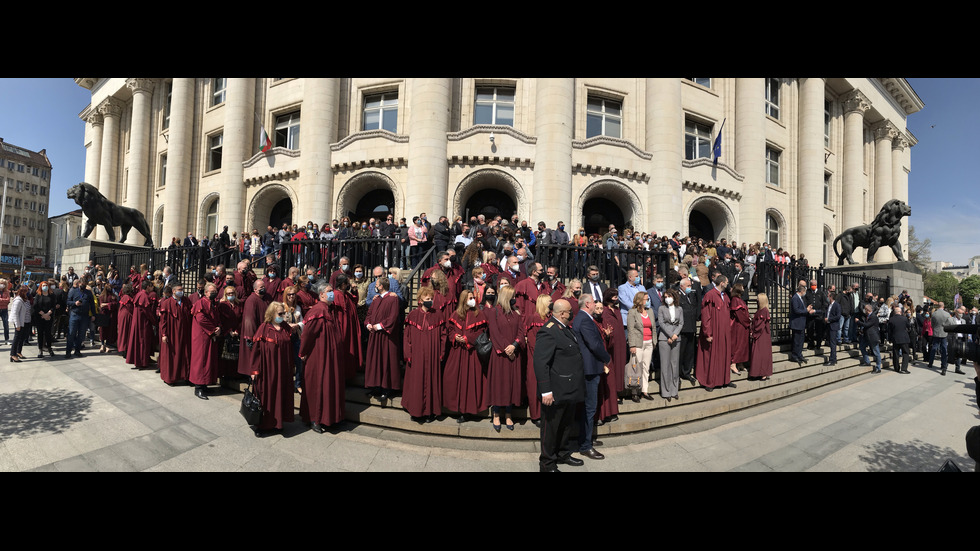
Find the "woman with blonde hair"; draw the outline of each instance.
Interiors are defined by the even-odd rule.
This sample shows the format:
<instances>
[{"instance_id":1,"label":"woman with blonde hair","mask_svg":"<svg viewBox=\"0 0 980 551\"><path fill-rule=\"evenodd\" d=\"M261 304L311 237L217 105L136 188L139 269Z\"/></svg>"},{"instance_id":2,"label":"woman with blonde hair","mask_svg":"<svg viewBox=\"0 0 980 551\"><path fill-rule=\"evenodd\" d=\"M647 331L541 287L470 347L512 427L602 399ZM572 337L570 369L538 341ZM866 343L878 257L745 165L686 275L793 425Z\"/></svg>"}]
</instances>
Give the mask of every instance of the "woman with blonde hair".
<instances>
[{"instance_id":1,"label":"woman with blonde hair","mask_svg":"<svg viewBox=\"0 0 980 551\"><path fill-rule=\"evenodd\" d=\"M263 411L261 422L252 429L258 437L266 436L272 431L281 431L285 423L294 421L294 393L292 364L295 353L292 346L291 329L285 319L287 307L281 302L272 302L266 310L263 323L258 327L252 340L253 344L251 351L252 367L251 379L255 384L255 393L261 403Z\"/></svg>"},{"instance_id":2,"label":"woman with blonde hair","mask_svg":"<svg viewBox=\"0 0 980 551\"><path fill-rule=\"evenodd\" d=\"M503 412L508 430L514 430L514 424L511 415L512 406L521 406L522 398L521 348L526 344L521 337L522 321L522 314L516 307L513 287L507 286L499 289L496 307L483 311L486 316L489 335L493 348L488 365L484 396L484 403L492 408L492 427L499 433L501 426L501 415Z\"/></svg>"},{"instance_id":3,"label":"woman with blonde hair","mask_svg":"<svg viewBox=\"0 0 980 551\"><path fill-rule=\"evenodd\" d=\"M750 332L750 361L748 371L748 376L753 379L768 380L773 373L772 348L769 303L767 295L760 292L757 296L757 309L752 321Z\"/></svg>"},{"instance_id":4,"label":"woman with blonde hair","mask_svg":"<svg viewBox=\"0 0 980 551\"><path fill-rule=\"evenodd\" d=\"M476 341L486 328L486 320L484 312L477 308L477 304L470 291L464 289L459 296L459 304L456 310L449 313L446 324L447 338L450 346L442 380L442 402L446 409L460 413L457 422L462 423L485 408L483 404L485 378L484 369L475 349Z\"/></svg>"},{"instance_id":5,"label":"woman with blonde hair","mask_svg":"<svg viewBox=\"0 0 980 551\"><path fill-rule=\"evenodd\" d=\"M626 326L631 365L635 364L639 370L639 388L634 381L630 389L632 393L632 399L635 403L640 401L640 396L649 400L653 399L649 394L649 371L654 351L657 345L656 334L656 324L654 315L646 309L651 305L646 291L638 291L633 298L633 306L628 312Z\"/></svg>"},{"instance_id":6,"label":"woman with blonde hair","mask_svg":"<svg viewBox=\"0 0 980 551\"><path fill-rule=\"evenodd\" d=\"M541 294L536 299L534 311L525 314L523 322L523 340L526 344L526 350L524 366L526 394L528 401L528 417L536 426L540 427L541 409L540 395L537 390L537 380L533 364L533 356L537 333L545 324L551 316L552 300L549 295Z\"/></svg>"}]
</instances>

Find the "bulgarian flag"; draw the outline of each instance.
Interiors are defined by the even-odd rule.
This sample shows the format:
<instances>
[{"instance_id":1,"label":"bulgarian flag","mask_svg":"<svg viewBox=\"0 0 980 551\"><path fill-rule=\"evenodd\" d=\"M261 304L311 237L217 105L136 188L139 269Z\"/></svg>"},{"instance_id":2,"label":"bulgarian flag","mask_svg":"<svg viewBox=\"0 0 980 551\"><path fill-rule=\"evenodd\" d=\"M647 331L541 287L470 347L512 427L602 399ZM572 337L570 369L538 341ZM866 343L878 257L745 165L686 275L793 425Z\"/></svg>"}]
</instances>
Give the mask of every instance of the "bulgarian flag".
<instances>
[{"instance_id":1,"label":"bulgarian flag","mask_svg":"<svg viewBox=\"0 0 980 551\"><path fill-rule=\"evenodd\" d=\"M260 148L261 152L266 153L272 149L272 143L263 125L261 128L260 141Z\"/></svg>"}]
</instances>

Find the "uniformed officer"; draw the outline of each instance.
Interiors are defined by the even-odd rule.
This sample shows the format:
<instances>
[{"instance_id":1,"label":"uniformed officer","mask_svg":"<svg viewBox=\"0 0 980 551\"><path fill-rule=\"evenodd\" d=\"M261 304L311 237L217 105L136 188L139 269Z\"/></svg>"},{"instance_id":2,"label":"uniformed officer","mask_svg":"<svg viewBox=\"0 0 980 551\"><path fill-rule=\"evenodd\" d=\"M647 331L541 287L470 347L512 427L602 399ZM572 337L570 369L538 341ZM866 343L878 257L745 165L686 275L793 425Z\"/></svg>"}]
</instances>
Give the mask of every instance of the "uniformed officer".
<instances>
[{"instance_id":1,"label":"uniformed officer","mask_svg":"<svg viewBox=\"0 0 980 551\"><path fill-rule=\"evenodd\" d=\"M538 390L541 394L542 408L540 471L545 472L558 472L557 464L562 463L573 466L581 466L584 461L571 456L570 433L574 423L576 406L585 399L584 367L580 350L571 326L571 306L567 300L560 299L554 302L551 319L538 331L533 360Z\"/></svg>"}]
</instances>

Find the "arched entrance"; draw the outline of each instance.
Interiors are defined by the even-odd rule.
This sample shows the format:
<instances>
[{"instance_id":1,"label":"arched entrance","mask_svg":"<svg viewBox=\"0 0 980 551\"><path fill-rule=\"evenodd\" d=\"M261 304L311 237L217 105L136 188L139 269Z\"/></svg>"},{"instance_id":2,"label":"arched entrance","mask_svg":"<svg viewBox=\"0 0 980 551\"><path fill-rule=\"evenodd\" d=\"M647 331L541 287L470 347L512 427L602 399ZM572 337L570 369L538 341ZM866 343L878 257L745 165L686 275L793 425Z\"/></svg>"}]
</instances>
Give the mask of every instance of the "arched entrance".
<instances>
[{"instance_id":1,"label":"arched entrance","mask_svg":"<svg viewBox=\"0 0 980 551\"><path fill-rule=\"evenodd\" d=\"M498 215L507 220L515 214L524 219L528 216L528 201L520 184L514 177L503 171L495 169L480 169L467 176L459 183L453 198L453 212L467 219L482 214L489 220Z\"/></svg>"},{"instance_id":2,"label":"arched entrance","mask_svg":"<svg viewBox=\"0 0 980 551\"><path fill-rule=\"evenodd\" d=\"M737 238L736 223L734 216L730 208L720 199L714 196L704 195L692 201L687 210L688 232L692 237L714 240L727 239L731 241Z\"/></svg>"},{"instance_id":3,"label":"arched entrance","mask_svg":"<svg viewBox=\"0 0 980 551\"><path fill-rule=\"evenodd\" d=\"M587 200L584 204L582 209L583 219L583 225L587 235L596 234L602 235L607 232L610 224L614 225L620 233L625 227L626 221L622 211L613 201L602 197L596 197Z\"/></svg>"},{"instance_id":4,"label":"arched entrance","mask_svg":"<svg viewBox=\"0 0 980 551\"><path fill-rule=\"evenodd\" d=\"M276 229L280 229L283 223L294 224L300 224L294 217L296 202L292 189L280 183L269 183L262 186L253 197L249 206L247 220L249 225L248 230L257 229L261 235L269 225ZM305 219L302 223L305 225Z\"/></svg>"},{"instance_id":5,"label":"arched entrance","mask_svg":"<svg viewBox=\"0 0 980 551\"><path fill-rule=\"evenodd\" d=\"M689 221L689 234L692 238L699 239L714 239L716 235L715 231L710 219L703 213L699 211L692 211Z\"/></svg>"},{"instance_id":6,"label":"arched entrance","mask_svg":"<svg viewBox=\"0 0 980 551\"><path fill-rule=\"evenodd\" d=\"M291 225L294 223L292 214L293 212L291 200L287 197L282 199L275 204L270 212L268 224L275 228L281 228L284 223Z\"/></svg>"},{"instance_id":7,"label":"arched entrance","mask_svg":"<svg viewBox=\"0 0 980 551\"><path fill-rule=\"evenodd\" d=\"M488 221L499 215L504 219L510 219L516 211L516 207L512 198L505 192L495 189L482 189L473 194L466 203L461 214L464 218L464 220L468 220L472 216L484 215Z\"/></svg>"},{"instance_id":8,"label":"arched entrance","mask_svg":"<svg viewBox=\"0 0 980 551\"><path fill-rule=\"evenodd\" d=\"M367 221L372 218L383 220L390 214L394 214L395 204L394 195L390 189L384 188L370 190L359 200L354 210L344 213L354 221Z\"/></svg>"},{"instance_id":9,"label":"arched entrance","mask_svg":"<svg viewBox=\"0 0 980 551\"><path fill-rule=\"evenodd\" d=\"M607 232L610 224L614 225L621 234L625 228L631 228L642 231L647 229L644 225L643 205L633 189L623 182L615 180L600 180L587 185L578 199L578 207L582 215L582 225L588 234L603 234Z\"/></svg>"},{"instance_id":10,"label":"arched entrance","mask_svg":"<svg viewBox=\"0 0 980 551\"><path fill-rule=\"evenodd\" d=\"M379 172L370 171L358 174L350 178L341 188L338 194L335 212L336 219L346 215L355 221L368 221L371 217L383 219L389 213L395 214L397 220L404 212L404 200L401 196L397 186L388 176Z\"/></svg>"}]
</instances>

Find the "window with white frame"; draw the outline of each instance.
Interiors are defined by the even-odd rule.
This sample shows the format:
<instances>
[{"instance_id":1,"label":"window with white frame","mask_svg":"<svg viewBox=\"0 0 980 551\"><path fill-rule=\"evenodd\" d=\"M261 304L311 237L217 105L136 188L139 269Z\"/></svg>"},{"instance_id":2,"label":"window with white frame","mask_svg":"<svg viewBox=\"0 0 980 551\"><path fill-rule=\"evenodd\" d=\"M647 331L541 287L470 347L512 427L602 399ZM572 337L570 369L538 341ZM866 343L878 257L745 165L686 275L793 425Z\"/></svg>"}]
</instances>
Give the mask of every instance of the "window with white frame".
<instances>
[{"instance_id":1,"label":"window with white frame","mask_svg":"<svg viewBox=\"0 0 980 551\"><path fill-rule=\"evenodd\" d=\"M765 88L766 110L766 114L776 119L779 119L779 108L780 102L779 98L780 86L780 79L776 78L767 78Z\"/></svg>"},{"instance_id":2,"label":"window with white frame","mask_svg":"<svg viewBox=\"0 0 980 551\"><path fill-rule=\"evenodd\" d=\"M382 129L396 134L397 128L398 96L397 90L368 96L364 97L364 104L362 130L371 130Z\"/></svg>"},{"instance_id":3,"label":"window with white frame","mask_svg":"<svg viewBox=\"0 0 980 551\"><path fill-rule=\"evenodd\" d=\"M227 78L213 78L211 86L211 106L215 106L224 103L227 84Z\"/></svg>"},{"instance_id":4,"label":"window with white frame","mask_svg":"<svg viewBox=\"0 0 980 551\"><path fill-rule=\"evenodd\" d=\"M825 139L825 147L830 148L831 117L831 103L828 99L825 103L824 137Z\"/></svg>"},{"instance_id":5,"label":"window with white frame","mask_svg":"<svg viewBox=\"0 0 980 551\"><path fill-rule=\"evenodd\" d=\"M773 186L779 186L779 164L781 153L780 151L772 147L766 146L766 183Z\"/></svg>"},{"instance_id":6,"label":"window with white frame","mask_svg":"<svg viewBox=\"0 0 980 551\"><path fill-rule=\"evenodd\" d=\"M216 232L217 234L218 220L218 205L219 199L214 199L208 209L206 217L206 238L211 239Z\"/></svg>"},{"instance_id":7,"label":"window with white frame","mask_svg":"<svg viewBox=\"0 0 980 551\"><path fill-rule=\"evenodd\" d=\"M476 88L476 93L474 109L474 124L501 125L514 127L515 101L515 87L504 87L484 86Z\"/></svg>"},{"instance_id":8,"label":"window with white frame","mask_svg":"<svg viewBox=\"0 0 980 551\"><path fill-rule=\"evenodd\" d=\"M172 82L168 82L166 86L166 94L163 114L162 129L168 129L169 127L172 95L173 87Z\"/></svg>"},{"instance_id":9,"label":"window with white frame","mask_svg":"<svg viewBox=\"0 0 980 551\"><path fill-rule=\"evenodd\" d=\"M590 96L587 101L586 132L586 137L605 136L616 138L622 138L622 102L597 96Z\"/></svg>"},{"instance_id":10,"label":"window with white frame","mask_svg":"<svg viewBox=\"0 0 980 551\"><path fill-rule=\"evenodd\" d=\"M823 204L826 206L830 206L831 186L831 175L826 173L824 179L824 183Z\"/></svg>"},{"instance_id":11,"label":"window with white frame","mask_svg":"<svg viewBox=\"0 0 980 551\"><path fill-rule=\"evenodd\" d=\"M161 155L160 167L159 186L164 186L166 183L167 158L167 154Z\"/></svg>"},{"instance_id":12,"label":"window with white frame","mask_svg":"<svg viewBox=\"0 0 980 551\"><path fill-rule=\"evenodd\" d=\"M300 111L290 113L279 116L276 118L274 146L278 147L283 147L287 149L294 150L300 149Z\"/></svg>"},{"instance_id":13,"label":"window with white frame","mask_svg":"<svg viewBox=\"0 0 980 551\"><path fill-rule=\"evenodd\" d=\"M685 159L690 160L701 158L710 158L712 146L711 139L711 126L691 120L687 120L685 124Z\"/></svg>"},{"instance_id":14,"label":"window with white frame","mask_svg":"<svg viewBox=\"0 0 980 551\"><path fill-rule=\"evenodd\" d=\"M688 78L687 80L694 82L705 87L710 88L710 83L711 79L709 78Z\"/></svg>"},{"instance_id":15,"label":"window with white frame","mask_svg":"<svg viewBox=\"0 0 980 551\"><path fill-rule=\"evenodd\" d=\"M768 242L771 248L774 250L779 248L779 225L775 217L771 213L766 213L766 242Z\"/></svg>"},{"instance_id":16,"label":"window with white frame","mask_svg":"<svg viewBox=\"0 0 980 551\"><path fill-rule=\"evenodd\" d=\"M221 169L223 134L217 134L209 137L209 149L207 170L210 171Z\"/></svg>"}]
</instances>

